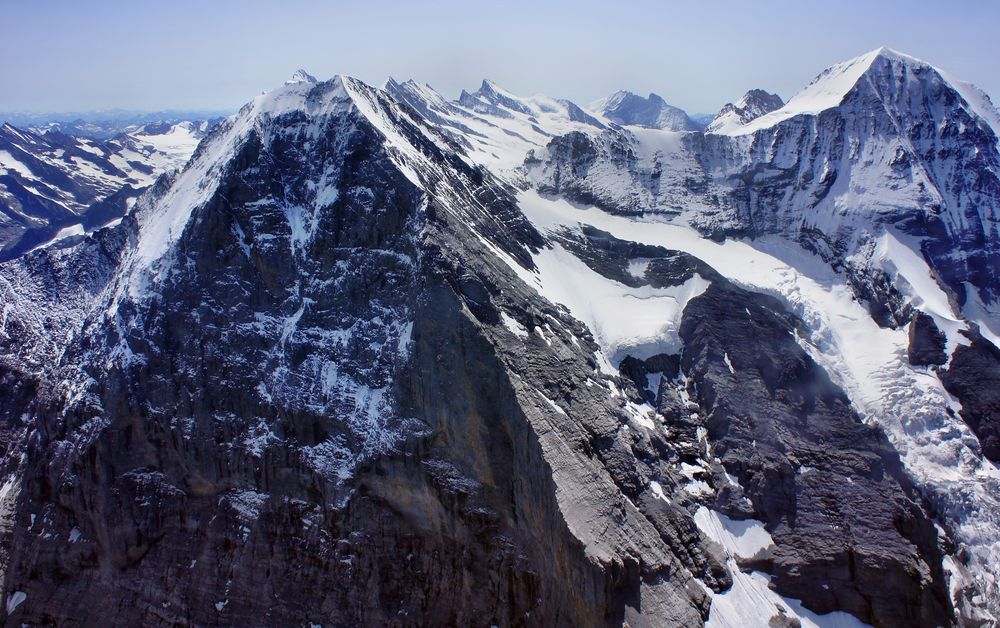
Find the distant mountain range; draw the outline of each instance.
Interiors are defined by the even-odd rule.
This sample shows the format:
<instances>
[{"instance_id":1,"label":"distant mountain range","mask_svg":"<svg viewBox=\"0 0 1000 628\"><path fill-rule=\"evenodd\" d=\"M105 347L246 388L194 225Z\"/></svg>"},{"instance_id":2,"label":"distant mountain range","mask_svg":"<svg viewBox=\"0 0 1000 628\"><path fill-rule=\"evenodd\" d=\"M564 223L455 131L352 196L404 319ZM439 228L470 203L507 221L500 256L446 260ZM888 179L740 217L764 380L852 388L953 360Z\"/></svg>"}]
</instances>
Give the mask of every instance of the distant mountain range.
<instances>
[{"instance_id":1,"label":"distant mountain range","mask_svg":"<svg viewBox=\"0 0 1000 628\"><path fill-rule=\"evenodd\" d=\"M233 112L224 110L168 110L153 112L118 109L81 112L0 112L0 123L5 122L13 126L41 134L51 130L58 131L64 134L94 139L109 139L120 134L135 132L145 125L154 124L189 122L221 119Z\"/></svg>"}]
</instances>

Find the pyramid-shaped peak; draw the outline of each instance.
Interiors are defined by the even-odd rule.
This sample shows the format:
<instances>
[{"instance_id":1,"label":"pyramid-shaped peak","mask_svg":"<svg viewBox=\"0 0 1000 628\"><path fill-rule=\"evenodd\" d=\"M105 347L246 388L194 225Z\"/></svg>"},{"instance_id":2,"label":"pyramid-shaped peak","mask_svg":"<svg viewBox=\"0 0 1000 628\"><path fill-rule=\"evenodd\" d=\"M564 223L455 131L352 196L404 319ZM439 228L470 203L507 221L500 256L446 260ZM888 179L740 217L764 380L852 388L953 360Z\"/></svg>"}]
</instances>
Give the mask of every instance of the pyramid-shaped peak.
<instances>
[{"instance_id":1,"label":"pyramid-shaped peak","mask_svg":"<svg viewBox=\"0 0 1000 628\"><path fill-rule=\"evenodd\" d=\"M303 69L298 69L293 74L284 84L311 83L317 83L317 79Z\"/></svg>"},{"instance_id":2,"label":"pyramid-shaped peak","mask_svg":"<svg viewBox=\"0 0 1000 628\"><path fill-rule=\"evenodd\" d=\"M486 97L495 97L516 98L516 96L511 92L502 87L493 80L484 78L477 93L475 94Z\"/></svg>"},{"instance_id":3,"label":"pyramid-shaped peak","mask_svg":"<svg viewBox=\"0 0 1000 628\"><path fill-rule=\"evenodd\" d=\"M784 102L779 95L760 89L751 89L735 103L726 104L706 128L706 132L726 134L736 130L756 119L784 107Z\"/></svg>"},{"instance_id":4,"label":"pyramid-shaped peak","mask_svg":"<svg viewBox=\"0 0 1000 628\"><path fill-rule=\"evenodd\" d=\"M874 58L878 58L903 62L912 63L925 64L925 62L912 56L895 50L886 46L882 46L872 51L868 54L873 56Z\"/></svg>"}]
</instances>

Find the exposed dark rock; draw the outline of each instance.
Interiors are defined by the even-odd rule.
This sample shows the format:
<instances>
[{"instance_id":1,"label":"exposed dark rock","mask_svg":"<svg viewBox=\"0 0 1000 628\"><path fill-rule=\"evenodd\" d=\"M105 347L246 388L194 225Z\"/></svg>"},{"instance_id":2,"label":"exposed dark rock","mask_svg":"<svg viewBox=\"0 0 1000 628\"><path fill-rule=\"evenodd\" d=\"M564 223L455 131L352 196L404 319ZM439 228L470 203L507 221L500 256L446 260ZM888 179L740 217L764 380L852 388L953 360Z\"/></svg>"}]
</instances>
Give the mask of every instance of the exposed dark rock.
<instances>
[{"instance_id":1,"label":"exposed dark rock","mask_svg":"<svg viewBox=\"0 0 1000 628\"><path fill-rule=\"evenodd\" d=\"M958 399L962 406L961 416L979 439L983 454L993 462L1000 462L1000 351L988 340L982 337L977 330L966 334L970 340L970 345L959 344L955 349L948 368L939 372L939 376L946 389Z\"/></svg>"},{"instance_id":2,"label":"exposed dark rock","mask_svg":"<svg viewBox=\"0 0 1000 628\"><path fill-rule=\"evenodd\" d=\"M79 338L50 376L29 372L15 357L23 350L42 355L51 339L24 335L19 346L4 336L6 389L4 443L24 448L25 458L4 457L19 486L3 535L4 590L28 595L8 620L23 623L141 624L520 625L700 625L710 603L691 573L717 588L729 582L720 561L706 552L688 513L642 505L664 444L621 430L626 415L603 383L591 388L595 365L588 332L516 280L509 267L484 251L472 228L527 267L540 237L518 212L510 189L440 150L398 109L367 92L434 167L422 166L429 194L410 181L394 163L375 129L353 108L312 119L297 111L254 128L234 150L211 197L195 210L172 250L169 271L146 291L120 299L112 323L99 311L80 323ZM15 262L19 273L58 283L58 269L101 270L91 283L97 294L120 269L110 253L88 261L96 242L62 252L43 250ZM499 308L516 308L516 318L550 329L548 343L530 335L527 347L500 323ZM99 238L125 252L139 226L132 215ZM57 393L61 376L84 392L76 399ZM338 192L323 198L310 183L325 178ZM297 135L311 123L323 130L305 146ZM312 230L304 236L289 218L291 207Z\"/></svg>"},{"instance_id":3,"label":"exposed dark rock","mask_svg":"<svg viewBox=\"0 0 1000 628\"><path fill-rule=\"evenodd\" d=\"M880 625L945 625L951 623L949 602L933 521L884 435L861 422L844 394L795 342L793 332L800 323L773 298L752 294L716 279L704 293L687 304L680 332L685 344L681 367L693 382L714 449L729 473L737 476L759 519L765 522L777 545L763 566L772 574L774 587L784 595L800 599L809 608L822 614L836 609L847 610L868 623Z\"/></svg>"},{"instance_id":4,"label":"exposed dark rock","mask_svg":"<svg viewBox=\"0 0 1000 628\"><path fill-rule=\"evenodd\" d=\"M946 344L946 336L935 324L933 317L921 311L914 311L910 321L909 332L908 358L910 363L915 366L941 365L947 363Z\"/></svg>"},{"instance_id":5,"label":"exposed dark rock","mask_svg":"<svg viewBox=\"0 0 1000 628\"><path fill-rule=\"evenodd\" d=\"M680 331L685 346L680 365L697 410L682 402L672 387L660 385L657 408L671 430L669 457L695 465L704 457L704 445L697 436L698 428L707 428L709 441L724 470L739 478L742 488L732 490L720 478L704 477L716 491L716 505L736 518L755 517L765 522L777 545L754 565L772 574L774 586L781 594L796 598L818 614L843 609L876 625L950 624L951 611L932 514L902 468L898 455L880 430L863 425L844 393L793 339L806 333L803 323L774 298L739 289L702 262L686 254L624 242L596 229L583 229L583 241L566 234L559 241L576 252L594 271L622 281L627 261L638 256L649 260L644 280L656 287L676 285L697 273L712 282L707 291L687 304ZM626 356L619 370L643 392L650 362ZM741 502L744 496L753 504L750 513Z\"/></svg>"}]
</instances>

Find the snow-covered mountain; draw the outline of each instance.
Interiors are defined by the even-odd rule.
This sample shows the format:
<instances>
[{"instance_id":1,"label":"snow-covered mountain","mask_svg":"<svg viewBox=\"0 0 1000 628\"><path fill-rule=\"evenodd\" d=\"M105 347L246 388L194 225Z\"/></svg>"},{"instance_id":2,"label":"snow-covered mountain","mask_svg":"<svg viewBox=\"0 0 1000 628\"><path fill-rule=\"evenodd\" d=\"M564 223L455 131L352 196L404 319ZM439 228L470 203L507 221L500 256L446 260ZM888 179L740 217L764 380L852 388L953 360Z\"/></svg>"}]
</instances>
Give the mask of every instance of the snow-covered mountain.
<instances>
[{"instance_id":1,"label":"snow-covered mountain","mask_svg":"<svg viewBox=\"0 0 1000 628\"><path fill-rule=\"evenodd\" d=\"M56 131L39 134L4 124L0 129L0 259L8 259L49 241L77 237L122 216L130 203L163 172L182 167L210 126L208 121L185 121L177 123L150 123L105 141L72 136Z\"/></svg>"},{"instance_id":2,"label":"snow-covered mountain","mask_svg":"<svg viewBox=\"0 0 1000 628\"><path fill-rule=\"evenodd\" d=\"M618 124L639 126L674 131L694 131L702 129L682 109L669 105L658 95L651 93L646 98L627 91L619 91L607 97L590 104L589 109Z\"/></svg>"},{"instance_id":3,"label":"snow-covered mountain","mask_svg":"<svg viewBox=\"0 0 1000 628\"><path fill-rule=\"evenodd\" d=\"M321 82L304 72L252 101L205 136L183 170L162 177L133 203L121 221L60 247L44 247L0 265L0 377L9 393L0 405L0 560L7 622L382 625L988 625L1000 615L1000 478L995 217L998 204L996 111L982 93L923 62L883 49L833 67L782 107L764 97L740 100L725 124L705 133L662 124L641 103L591 110L549 96L520 97L489 82L451 102L423 83L390 80L380 89L344 76Z\"/></svg>"},{"instance_id":4,"label":"snow-covered mountain","mask_svg":"<svg viewBox=\"0 0 1000 628\"><path fill-rule=\"evenodd\" d=\"M4 121L20 129L28 130L39 135L54 131L67 135L98 140L107 140L123 134L139 132L145 125L166 123L171 124L186 122L199 123L206 120L213 124L232 112L217 110L168 110L152 112L117 109L106 110L79 112L0 112L0 121Z\"/></svg>"},{"instance_id":5,"label":"snow-covered mountain","mask_svg":"<svg viewBox=\"0 0 1000 628\"><path fill-rule=\"evenodd\" d=\"M758 89L752 89L735 103L727 103L705 128L707 133L726 133L741 127L762 116L782 108L784 103L780 96Z\"/></svg>"}]
</instances>

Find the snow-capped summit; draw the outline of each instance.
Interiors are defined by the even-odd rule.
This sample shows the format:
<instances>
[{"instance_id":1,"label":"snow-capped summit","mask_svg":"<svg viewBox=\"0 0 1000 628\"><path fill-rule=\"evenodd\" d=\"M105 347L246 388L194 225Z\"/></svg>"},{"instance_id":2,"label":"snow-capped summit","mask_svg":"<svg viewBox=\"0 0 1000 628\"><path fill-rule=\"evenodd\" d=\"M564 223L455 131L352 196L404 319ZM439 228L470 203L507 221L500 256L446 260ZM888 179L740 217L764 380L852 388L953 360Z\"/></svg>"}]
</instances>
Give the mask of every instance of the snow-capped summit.
<instances>
[{"instance_id":1,"label":"snow-capped summit","mask_svg":"<svg viewBox=\"0 0 1000 628\"><path fill-rule=\"evenodd\" d=\"M1000 126L1000 118L988 97L972 85L953 79L937 68L923 61L882 46L865 54L832 66L821 73L808 85L780 108L742 125L730 125L715 132L733 135L749 134L801 115L818 115L828 110L842 106L853 100L875 100L885 103L890 99L897 99L886 109L905 116L921 107L919 101L905 102L908 93L912 95L927 89L947 89L960 96L965 102L964 108L970 113L981 118L996 131Z\"/></svg>"},{"instance_id":2,"label":"snow-capped summit","mask_svg":"<svg viewBox=\"0 0 1000 628\"><path fill-rule=\"evenodd\" d=\"M668 104L659 96L651 92L647 98L627 91L619 91L590 105L590 110L599 113L611 121L623 125L631 125L675 131L699 131L698 125L681 109Z\"/></svg>"},{"instance_id":3,"label":"snow-capped summit","mask_svg":"<svg viewBox=\"0 0 1000 628\"><path fill-rule=\"evenodd\" d=\"M458 103L478 113L503 117L510 117L512 112L531 115L531 111L519 98L503 89L488 79L484 79L480 87L477 91L470 93L464 90L461 93Z\"/></svg>"},{"instance_id":4,"label":"snow-capped summit","mask_svg":"<svg viewBox=\"0 0 1000 628\"><path fill-rule=\"evenodd\" d=\"M708 133L723 133L735 129L782 107L784 103L780 96L765 91L761 89L752 89L735 103L727 103L704 130Z\"/></svg>"},{"instance_id":5,"label":"snow-capped summit","mask_svg":"<svg viewBox=\"0 0 1000 628\"><path fill-rule=\"evenodd\" d=\"M317 79L303 69L298 69L284 84L307 83L318 83Z\"/></svg>"}]
</instances>

